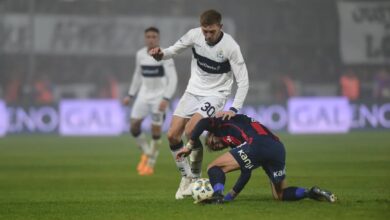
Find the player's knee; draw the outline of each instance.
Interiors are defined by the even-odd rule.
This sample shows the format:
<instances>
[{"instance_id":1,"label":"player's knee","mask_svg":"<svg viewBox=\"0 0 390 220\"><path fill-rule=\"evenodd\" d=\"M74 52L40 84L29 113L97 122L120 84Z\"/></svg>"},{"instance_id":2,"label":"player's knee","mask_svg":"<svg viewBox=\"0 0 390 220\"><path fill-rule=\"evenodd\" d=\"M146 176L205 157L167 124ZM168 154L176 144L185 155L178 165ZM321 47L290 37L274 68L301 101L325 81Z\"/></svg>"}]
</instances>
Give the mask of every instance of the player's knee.
<instances>
[{"instance_id":1,"label":"player's knee","mask_svg":"<svg viewBox=\"0 0 390 220\"><path fill-rule=\"evenodd\" d=\"M157 140L161 139L161 134L160 133L158 134L152 134L152 138L153 140Z\"/></svg>"},{"instance_id":2,"label":"player's knee","mask_svg":"<svg viewBox=\"0 0 390 220\"><path fill-rule=\"evenodd\" d=\"M274 187L275 192L273 194L274 199L280 201L284 200L283 199L283 191L284 191L282 187L283 186L275 185L275 189Z\"/></svg>"},{"instance_id":3,"label":"player's knee","mask_svg":"<svg viewBox=\"0 0 390 220\"><path fill-rule=\"evenodd\" d=\"M141 134L141 129L140 128L136 126L132 126L130 129L130 134L131 132L132 136L137 137Z\"/></svg>"},{"instance_id":4,"label":"player's knee","mask_svg":"<svg viewBox=\"0 0 390 220\"><path fill-rule=\"evenodd\" d=\"M193 130L193 128L186 127L185 129L185 133L184 131L186 137L189 138L190 138Z\"/></svg>"},{"instance_id":5,"label":"player's knee","mask_svg":"<svg viewBox=\"0 0 390 220\"><path fill-rule=\"evenodd\" d=\"M283 193L278 193L275 195L273 195L274 199L278 201L283 201Z\"/></svg>"},{"instance_id":6,"label":"player's knee","mask_svg":"<svg viewBox=\"0 0 390 220\"><path fill-rule=\"evenodd\" d=\"M181 135L178 135L177 132L170 130L169 130L167 134L167 137L170 144L178 144L181 140Z\"/></svg>"},{"instance_id":7,"label":"player's knee","mask_svg":"<svg viewBox=\"0 0 390 220\"><path fill-rule=\"evenodd\" d=\"M210 163L207 168L207 170L209 170L214 167L218 167L220 169L222 168L215 163Z\"/></svg>"},{"instance_id":8,"label":"player's knee","mask_svg":"<svg viewBox=\"0 0 390 220\"><path fill-rule=\"evenodd\" d=\"M152 133L151 131L152 135L152 139L154 140L157 140L161 138L161 129L158 127L153 126L152 129Z\"/></svg>"}]
</instances>

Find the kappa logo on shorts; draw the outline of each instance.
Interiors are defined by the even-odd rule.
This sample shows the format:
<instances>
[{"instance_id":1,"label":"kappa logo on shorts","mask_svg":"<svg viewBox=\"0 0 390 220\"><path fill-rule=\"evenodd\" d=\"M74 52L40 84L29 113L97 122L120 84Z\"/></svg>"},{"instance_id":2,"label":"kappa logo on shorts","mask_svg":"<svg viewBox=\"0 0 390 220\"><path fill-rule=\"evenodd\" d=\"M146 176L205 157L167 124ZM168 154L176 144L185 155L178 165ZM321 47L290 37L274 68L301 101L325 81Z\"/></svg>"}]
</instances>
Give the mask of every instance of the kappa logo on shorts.
<instances>
[{"instance_id":1,"label":"kappa logo on shorts","mask_svg":"<svg viewBox=\"0 0 390 220\"><path fill-rule=\"evenodd\" d=\"M251 161L248 157L246 153L245 153L242 149L238 151L238 153L240 157L244 163L245 164L245 168L250 169L254 167L254 166Z\"/></svg>"},{"instance_id":2,"label":"kappa logo on shorts","mask_svg":"<svg viewBox=\"0 0 390 220\"><path fill-rule=\"evenodd\" d=\"M286 170L285 172L285 168L282 170L281 170L273 172L273 174L274 178L283 176L284 174L285 176Z\"/></svg>"}]
</instances>

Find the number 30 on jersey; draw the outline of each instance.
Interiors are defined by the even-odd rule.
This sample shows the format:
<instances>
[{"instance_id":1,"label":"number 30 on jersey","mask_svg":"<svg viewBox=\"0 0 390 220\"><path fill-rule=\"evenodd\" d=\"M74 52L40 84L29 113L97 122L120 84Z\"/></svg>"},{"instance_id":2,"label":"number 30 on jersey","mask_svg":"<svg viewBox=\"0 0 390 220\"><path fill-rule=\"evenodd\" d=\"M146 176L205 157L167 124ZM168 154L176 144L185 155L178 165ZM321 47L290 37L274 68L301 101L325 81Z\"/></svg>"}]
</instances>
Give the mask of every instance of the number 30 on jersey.
<instances>
[{"instance_id":1,"label":"number 30 on jersey","mask_svg":"<svg viewBox=\"0 0 390 220\"><path fill-rule=\"evenodd\" d=\"M205 102L203 106L200 109L205 112L206 112L209 117L211 117L215 112L215 107L210 104L212 103L208 102Z\"/></svg>"}]
</instances>

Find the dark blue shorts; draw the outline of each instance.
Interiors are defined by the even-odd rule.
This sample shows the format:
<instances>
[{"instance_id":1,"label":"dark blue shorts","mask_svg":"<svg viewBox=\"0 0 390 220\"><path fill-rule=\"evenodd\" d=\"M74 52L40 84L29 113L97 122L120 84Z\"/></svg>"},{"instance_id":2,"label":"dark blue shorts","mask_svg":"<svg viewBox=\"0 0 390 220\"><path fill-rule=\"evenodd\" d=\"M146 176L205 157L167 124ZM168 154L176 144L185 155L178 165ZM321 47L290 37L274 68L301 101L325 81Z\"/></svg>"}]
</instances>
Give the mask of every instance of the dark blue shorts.
<instances>
[{"instance_id":1,"label":"dark blue shorts","mask_svg":"<svg viewBox=\"0 0 390 220\"><path fill-rule=\"evenodd\" d=\"M250 144L244 144L230 150L230 152L240 166L241 170L244 172L248 172L261 166L268 176L273 183L278 183L284 179L286 174L285 169L285 150L283 145L280 141L271 140L263 139L259 141L254 141Z\"/></svg>"}]
</instances>

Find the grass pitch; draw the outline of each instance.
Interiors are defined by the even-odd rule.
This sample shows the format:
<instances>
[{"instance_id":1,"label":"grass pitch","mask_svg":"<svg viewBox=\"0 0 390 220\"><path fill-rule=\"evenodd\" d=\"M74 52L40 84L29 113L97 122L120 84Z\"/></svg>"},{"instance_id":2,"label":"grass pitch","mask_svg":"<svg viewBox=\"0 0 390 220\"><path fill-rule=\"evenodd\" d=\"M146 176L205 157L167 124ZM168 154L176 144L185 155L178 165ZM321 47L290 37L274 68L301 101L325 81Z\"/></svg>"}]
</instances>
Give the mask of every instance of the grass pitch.
<instances>
[{"instance_id":1,"label":"grass pitch","mask_svg":"<svg viewBox=\"0 0 390 220\"><path fill-rule=\"evenodd\" d=\"M179 201L174 200L174 195L179 183L180 178L165 140L159 157L155 176L139 177L135 169L140 153L129 136L109 137L68 138L52 136L13 136L0 139L0 219L178 219L341 219L390 219L390 132L368 132L345 135L320 135L300 136L280 135L287 149L287 176L289 185L310 187L316 185L334 191L340 200L334 204L306 200L295 202L278 202L273 200L267 178L261 168L256 170L249 183L237 200L229 204L208 206L194 205L191 198ZM238 174L234 173L227 176L227 189L231 188ZM219 154L205 152L204 166Z\"/></svg>"}]
</instances>

